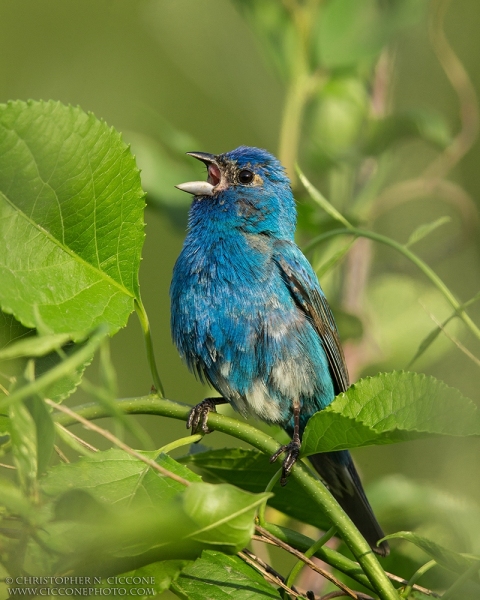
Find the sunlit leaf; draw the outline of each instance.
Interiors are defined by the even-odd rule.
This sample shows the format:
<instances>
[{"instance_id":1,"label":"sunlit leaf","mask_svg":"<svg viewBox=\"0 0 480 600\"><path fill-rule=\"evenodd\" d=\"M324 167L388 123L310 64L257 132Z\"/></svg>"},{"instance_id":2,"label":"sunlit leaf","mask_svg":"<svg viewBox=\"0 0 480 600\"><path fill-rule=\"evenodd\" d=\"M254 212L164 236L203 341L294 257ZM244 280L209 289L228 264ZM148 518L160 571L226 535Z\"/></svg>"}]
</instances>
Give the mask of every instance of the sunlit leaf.
<instances>
[{"instance_id":1,"label":"sunlit leaf","mask_svg":"<svg viewBox=\"0 0 480 600\"><path fill-rule=\"evenodd\" d=\"M339 395L330 406L314 415L308 423L303 438L303 450L304 454L344 449L374 444L386 444L438 435L457 436L480 435L480 412L472 401L466 398L457 390L432 377L416 373L400 372L393 372L365 378L353 385L344 393Z\"/></svg>"},{"instance_id":2,"label":"sunlit leaf","mask_svg":"<svg viewBox=\"0 0 480 600\"><path fill-rule=\"evenodd\" d=\"M41 483L43 491L48 495L56 496L69 489L75 488L87 491L100 500L110 504L115 504L121 506L154 506L167 501L184 488L179 482L154 472L149 466L120 449L111 449L85 457L74 463L66 464L61 464L51 469ZM166 455L161 455L157 460L159 465L189 481L193 482L200 481L200 477L187 468L181 465ZM144 452L145 457L156 459L157 452Z\"/></svg>"},{"instance_id":3,"label":"sunlit leaf","mask_svg":"<svg viewBox=\"0 0 480 600\"><path fill-rule=\"evenodd\" d=\"M144 203L138 170L128 149L115 130L78 108L68 107L56 102L18 102L0 105L0 261L0 303L3 310L14 315L26 327L35 328L44 333L66 333L92 329L105 321L113 332L124 326L139 294L138 285L138 271L143 240L143 213Z\"/></svg>"}]
</instances>

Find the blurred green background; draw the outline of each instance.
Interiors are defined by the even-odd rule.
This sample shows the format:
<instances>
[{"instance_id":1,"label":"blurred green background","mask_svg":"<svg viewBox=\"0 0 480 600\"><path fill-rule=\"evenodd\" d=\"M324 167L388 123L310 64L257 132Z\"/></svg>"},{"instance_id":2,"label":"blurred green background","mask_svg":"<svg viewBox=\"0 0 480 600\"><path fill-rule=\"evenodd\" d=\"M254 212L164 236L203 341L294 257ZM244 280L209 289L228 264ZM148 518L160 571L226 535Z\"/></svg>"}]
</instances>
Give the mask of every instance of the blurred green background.
<instances>
[{"instance_id":1,"label":"blurred green background","mask_svg":"<svg viewBox=\"0 0 480 600\"><path fill-rule=\"evenodd\" d=\"M147 192L146 239L140 276L142 296L151 321L159 369L169 398L195 404L209 393L183 367L170 340L168 290L173 265L185 235L188 198L172 185L204 176L201 166L182 156L187 149L219 153L243 144L263 147L284 158L291 151L311 180L350 218L404 243L419 225L447 216L451 219L413 248L438 273L458 298L465 302L480 290L480 242L478 212L480 201L480 144L476 141L447 177L458 185L452 194L422 193L408 201L406 191L377 204L371 200L394 183L417 176L446 148L460 128L459 99L434 53L428 33L429 14L436 6L423 0L407 1L360 2L362 9L352 17L352 2L298 2L298 6L323 5L316 22L307 26L319 52L318 86L304 106L298 151L285 133L284 112L296 71L293 25L286 9L296 2L199 0L0 0L0 99L53 99L80 106L121 131L136 155ZM430 314L441 320L452 312L416 268L391 250L359 241L345 259L321 280L337 313L353 377L406 367L423 339L435 326ZM390 474L402 474L419 483L431 484L448 495L480 502L480 450L478 440L443 439L432 441L361 449L354 453L366 483ZM479 366L442 334L412 368L436 376L479 403ZM455 0L447 9L445 33L476 88L480 90L480 7L477 0ZM111 341L121 397L148 394L151 382L139 326L133 314L129 326ZM300 217L299 243L303 243L332 225L296 183ZM142 419L158 446L184 434L184 423L155 419ZM478 358L480 345L457 321L447 327ZM315 268L346 244L344 239L322 247L311 256ZM204 443L216 448L232 441L214 433ZM375 136L375 123L392 115L404 115L387 123ZM362 54L357 62L347 54L356 43ZM480 323L480 302L471 307L470 315ZM390 20L379 21L379 10L387 11ZM74 404L88 399L78 392ZM307 68L316 69L309 55ZM328 16L331 27L322 26Z\"/></svg>"}]
</instances>

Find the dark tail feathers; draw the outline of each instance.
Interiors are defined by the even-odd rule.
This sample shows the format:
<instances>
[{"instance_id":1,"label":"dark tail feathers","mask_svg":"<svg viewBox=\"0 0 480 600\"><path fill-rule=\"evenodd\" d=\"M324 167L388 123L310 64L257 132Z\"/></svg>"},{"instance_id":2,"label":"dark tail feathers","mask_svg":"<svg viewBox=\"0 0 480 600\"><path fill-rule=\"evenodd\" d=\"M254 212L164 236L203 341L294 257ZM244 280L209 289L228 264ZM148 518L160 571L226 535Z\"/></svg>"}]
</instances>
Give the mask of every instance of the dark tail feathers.
<instances>
[{"instance_id":1,"label":"dark tail feathers","mask_svg":"<svg viewBox=\"0 0 480 600\"><path fill-rule=\"evenodd\" d=\"M352 459L348 450L310 455L309 459L335 498L355 524L371 547L374 552L382 556L387 556L390 550L388 544L385 540L377 547L377 541L385 536L375 517L364 491Z\"/></svg>"}]
</instances>

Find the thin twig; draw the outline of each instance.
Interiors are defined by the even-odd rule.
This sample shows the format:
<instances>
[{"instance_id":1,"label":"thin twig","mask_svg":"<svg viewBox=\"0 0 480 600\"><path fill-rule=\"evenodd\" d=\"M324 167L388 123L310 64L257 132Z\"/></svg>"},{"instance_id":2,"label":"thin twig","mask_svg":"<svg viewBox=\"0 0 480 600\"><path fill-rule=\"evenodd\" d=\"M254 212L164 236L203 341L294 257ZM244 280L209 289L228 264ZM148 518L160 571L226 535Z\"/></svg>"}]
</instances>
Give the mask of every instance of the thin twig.
<instances>
[{"instance_id":1,"label":"thin twig","mask_svg":"<svg viewBox=\"0 0 480 600\"><path fill-rule=\"evenodd\" d=\"M3 467L4 468L16 470L16 467L15 466L2 463L0 463L0 467Z\"/></svg>"},{"instance_id":2,"label":"thin twig","mask_svg":"<svg viewBox=\"0 0 480 600\"><path fill-rule=\"evenodd\" d=\"M69 459L66 456L62 451L57 445L54 445L54 449L57 454L62 462L65 463L70 463Z\"/></svg>"},{"instance_id":3,"label":"thin twig","mask_svg":"<svg viewBox=\"0 0 480 600\"><path fill-rule=\"evenodd\" d=\"M264 578L270 582L283 588L288 594L293 596L296 598L302 597L305 598L305 596L301 595L297 592L287 587L283 582L283 578L278 576L271 573L270 568L268 570L260 564L258 557L253 558L245 553L245 550L241 552L238 552L238 556L248 564L254 568L262 574Z\"/></svg>"},{"instance_id":4,"label":"thin twig","mask_svg":"<svg viewBox=\"0 0 480 600\"><path fill-rule=\"evenodd\" d=\"M413 591L417 591L425 595L430 596L436 598L441 598L441 595L431 590L417 584L413 584L412 589ZM401 577L391 573L386 572L387 577L391 580L404 585L408 585L408 581Z\"/></svg>"},{"instance_id":5,"label":"thin twig","mask_svg":"<svg viewBox=\"0 0 480 600\"><path fill-rule=\"evenodd\" d=\"M448 339L454 343L462 353L463 353L469 358L478 366L480 366L480 360L458 340L454 336L448 332L442 323L436 318L434 314L430 312L422 302L419 303L425 311L432 320Z\"/></svg>"},{"instance_id":6,"label":"thin twig","mask_svg":"<svg viewBox=\"0 0 480 600\"><path fill-rule=\"evenodd\" d=\"M285 584L285 578L272 567L257 555L253 552L247 548L244 548L242 552L249 556L253 560L254 560L268 572L281 581ZM293 586L290 588L295 592L297 592L296 588Z\"/></svg>"},{"instance_id":7,"label":"thin twig","mask_svg":"<svg viewBox=\"0 0 480 600\"><path fill-rule=\"evenodd\" d=\"M336 591L329 593L321 597L319 600L330 600L335 598L344 597L348 597L348 595L341 591ZM367 595L360 592L357 592L357 594L358 600L374 600L372 597Z\"/></svg>"},{"instance_id":8,"label":"thin twig","mask_svg":"<svg viewBox=\"0 0 480 600\"><path fill-rule=\"evenodd\" d=\"M441 596L432 590L426 588L415 583L412 587L413 590L435 598L440 598ZM385 572L388 578L393 581L402 585L407 585L408 581L401 577L386 571ZM279 546L273 539L268 539L260 535L253 535L251 539L259 541L274 546ZM360 566L357 562L353 564ZM325 560L325 557L322 559Z\"/></svg>"},{"instance_id":9,"label":"thin twig","mask_svg":"<svg viewBox=\"0 0 480 600\"><path fill-rule=\"evenodd\" d=\"M356 599L358 598L357 594L342 582L339 580L329 572L321 568L308 558L301 552L272 535L267 530L262 527L257 525L255 529L259 533L265 538L272 541L281 548L287 551L301 560L313 570L320 574L346 593L350 597Z\"/></svg>"},{"instance_id":10,"label":"thin twig","mask_svg":"<svg viewBox=\"0 0 480 600\"><path fill-rule=\"evenodd\" d=\"M79 443L81 445L93 452L97 452L100 450L87 442L81 438L77 436L72 432L60 424L56 422L56 426L63 431L69 436Z\"/></svg>"},{"instance_id":11,"label":"thin twig","mask_svg":"<svg viewBox=\"0 0 480 600\"><path fill-rule=\"evenodd\" d=\"M155 461L144 456L130 447L108 431L97 426L68 408L68 407L58 404L48 399L44 400L48 405L57 410L66 414L77 421L81 423L88 429L94 431L114 444L132 456L143 462L161 474L170 478L185 486L189 486L190 482L176 474L158 465Z\"/></svg>"}]
</instances>

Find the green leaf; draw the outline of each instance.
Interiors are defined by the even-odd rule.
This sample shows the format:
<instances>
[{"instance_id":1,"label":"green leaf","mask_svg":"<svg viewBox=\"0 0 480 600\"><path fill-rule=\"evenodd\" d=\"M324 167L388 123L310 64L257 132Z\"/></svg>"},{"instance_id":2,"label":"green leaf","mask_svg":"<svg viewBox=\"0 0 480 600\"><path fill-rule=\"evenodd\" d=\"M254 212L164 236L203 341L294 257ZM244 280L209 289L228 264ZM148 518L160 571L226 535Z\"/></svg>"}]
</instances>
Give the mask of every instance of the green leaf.
<instances>
[{"instance_id":1,"label":"green leaf","mask_svg":"<svg viewBox=\"0 0 480 600\"><path fill-rule=\"evenodd\" d=\"M158 462L165 468L192 482L189 487L160 474L121 450L115 449L102 452L80 459L77 463L63 464L53 468L41 482L43 493L55 497L55 520L41 533L41 543L62 557L54 569L79 571L106 574L131 570L153 562L170 559L195 559L206 548L215 548L232 554L247 544L253 532L255 512L259 504L265 501L269 494L250 494L227 484L213 485L201 483L198 476L166 455L161 455ZM38 562L39 551L33 547L30 554ZM155 458L156 453L149 452L144 455Z\"/></svg>"},{"instance_id":2,"label":"green leaf","mask_svg":"<svg viewBox=\"0 0 480 600\"><path fill-rule=\"evenodd\" d=\"M166 560L152 563L140 568L125 574L125 577L138 577L150 579L148 585L142 584L146 587L153 588L157 595L170 588L172 584L178 577L184 568L192 563L191 561L181 560ZM138 584L131 586L125 584L125 588L129 589L131 587L138 588Z\"/></svg>"},{"instance_id":3,"label":"green leaf","mask_svg":"<svg viewBox=\"0 0 480 600\"><path fill-rule=\"evenodd\" d=\"M90 522L56 521L43 528L38 534L40 545L59 557L54 572L90 573L94 575L105 575L128 571L153 562L174 559L196 559L204 549L214 549L234 554L248 543L254 531L254 517L258 506L268 498L268 494L252 495L227 484L213 485L197 482L185 488L167 501L156 502L149 511L143 506L120 508L114 504ZM117 503L123 499L118 496Z\"/></svg>"},{"instance_id":4,"label":"green leaf","mask_svg":"<svg viewBox=\"0 0 480 600\"><path fill-rule=\"evenodd\" d=\"M23 489L27 495L33 491L37 475L37 434L34 420L23 402L17 402L10 405L9 413L10 423L10 432L14 462L16 467L19 480Z\"/></svg>"},{"instance_id":5,"label":"green leaf","mask_svg":"<svg viewBox=\"0 0 480 600\"><path fill-rule=\"evenodd\" d=\"M143 240L143 215L144 203L138 170L128 148L115 130L80 109L54 102L16 102L0 105L0 271L0 304L3 310L14 315L25 327L36 328L43 333L66 333L90 330L107 321L112 333L124 326L139 296L138 271Z\"/></svg>"},{"instance_id":6,"label":"green leaf","mask_svg":"<svg viewBox=\"0 0 480 600\"><path fill-rule=\"evenodd\" d=\"M187 455L180 460L186 462L192 465L211 481L215 482L219 481L233 484L252 493L260 493L264 491L268 483L279 467L270 463L269 457L256 450L233 448L226 448ZM274 489L274 494L268 501L268 505L300 521L308 523L324 530L328 529L332 525L326 517L317 507L304 497L302 489L295 480L291 479L286 487L280 488L279 484Z\"/></svg>"},{"instance_id":7,"label":"green leaf","mask_svg":"<svg viewBox=\"0 0 480 600\"><path fill-rule=\"evenodd\" d=\"M40 357L59 349L71 340L71 334L67 333L56 334L41 336L31 336L20 340L0 350L0 360L12 359L22 357Z\"/></svg>"},{"instance_id":8,"label":"green leaf","mask_svg":"<svg viewBox=\"0 0 480 600\"><path fill-rule=\"evenodd\" d=\"M42 399L38 397L34 397L27 400L25 404L34 422L35 426L36 453L37 457L37 474L40 475L46 471L53 453L55 438L55 429L51 413Z\"/></svg>"},{"instance_id":9,"label":"green leaf","mask_svg":"<svg viewBox=\"0 0 480 600\"><path fill-rule=\"evenodd\" d=\"M457 553L434 542L424 537L414 533L406 531L403 531L388 535L383 539L396 539L398 538L406 540L414 544L423 550L440 565L449 570L461 574L467 571L473 564L477 563L480 570L480 556L476 556Z\"/></svg>"},{"instance_id":10,"label":"green leaf","mask_svg":"<svg viewBox=\"0 0 480 600\"><path fill-rule=\"evenodd\" d=\"M451 218L447 216L444 216L432 222L427 224L423 224L413 231L405 245L408 247L416 243L428 235L439 227L451 221Z\"/></svg>"},{"instance_id":11,"label":"green leaf","mask_svg":"<svg viewBox=\"0 0 480 600\"><path fill-rule=\"evenodd\" d=\"M0 370L6 375L12 378L19 378L24 371L29 357L35 357L35 373L37 378L60 363L62 359L61 354L69 356L80 348L81 344L74 344L71 340L72 334L68 333L43 336L35 336L35 329L29 329L20 324L13 316L0 311ZM91 357L76 369L71 371L68 376L59 379L45 390L45 395L56 401L61 401L70 395L80 383L85 368L91 361L93 357L93 352ZM0 387L0 399L3 394Z\"/></svg>"},{"instance_id":12,"label":"green leaf","mask_svg":"<svg viewBox=\"0 0 480 600\"><path fill-rule=\"evenodd\" d=\"M172 590L182 598L187 598L191 600L227 600L233 598L237 600L281 599L279 592L266 582L264 578L255 570L238 557L234 556L228 556L219 552L211 551L204 551L201 557L192 564L186 567L172 586Z\"/></svg>"},{"instance_id":13,"label":"green leaf","mask_svg":"<svg viewBox=\"0 0 480 600\"><path fill-rule=\"evenodd\" d=\"M399 372L391 372L363 379L338 396L330 406L314 415L307 424L303 438L302 450L305 455L328 451L345 449L374 444L386 444L438 435L459 436L480 435L480 414L474 403L461 395L459 391L434 378L417 373Z\"/></svg>"},{"instance_id":14,"label":"green leaf","mask_svg":"<svg viewBox=\"0 0 480 600\"><path fill-rule=\"evenodd\" d=\"M155 506L170 499L185 488L182 484L168 477L159 475L144 463L119 449L111 449L87 456L74 463L61 464L51 469L41 481L41 486L46 495L57 496L70 489L78 489L87 491L101 501L119 506ZM197 482L201 480L199 476L166 455L157 456L158 452L141 452L147 457L157 460L158 464L191 482Z\"/></svg>"}]
</instances>

